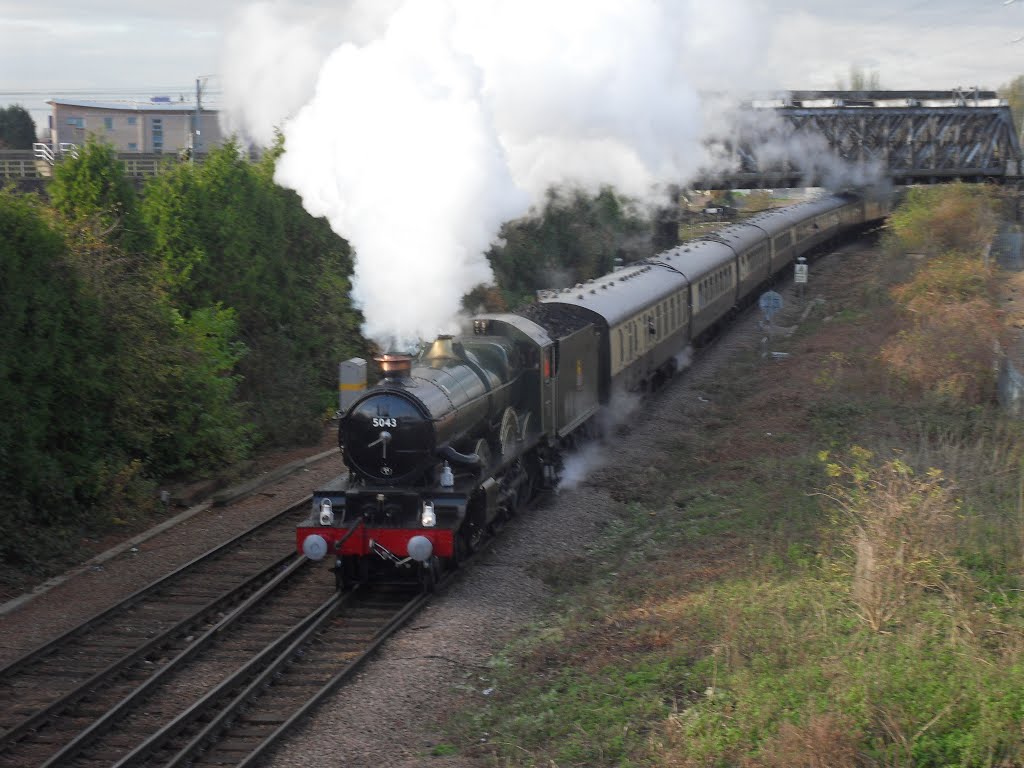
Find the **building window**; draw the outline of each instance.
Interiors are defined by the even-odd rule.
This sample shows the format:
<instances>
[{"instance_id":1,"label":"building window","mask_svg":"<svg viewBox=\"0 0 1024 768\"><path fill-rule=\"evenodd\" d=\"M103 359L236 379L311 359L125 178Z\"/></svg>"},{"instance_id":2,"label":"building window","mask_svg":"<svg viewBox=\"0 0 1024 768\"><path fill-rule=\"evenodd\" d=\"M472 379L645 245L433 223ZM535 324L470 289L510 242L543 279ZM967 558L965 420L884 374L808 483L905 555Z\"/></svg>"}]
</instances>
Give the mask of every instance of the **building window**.
<instances>
[{"instance_id":1,"label":"building window","mask_svg":"<svg viewBox=\"0 0 1024 768\"><path fill-rule=\"evenodd\" d=\"M127 147L128 151L137 151L138 147L137 143L131 142L132 143L128 143Z\"/></svg>"},{"instance_id":2,"label":"building window","mask_svg":"<svg viewBox=\"0 0 1024 768\"><path fill-rule=\"evenodd\" d=\"M153 118L151 121L152 135L152 147L154 152L158 152L162 151L163 145L163 132L162 119L158 118Z\"/></svg>"},{"instance_id":3,"label":"building window","mask_svg":"<svg viewBox=\"0 0 1024 768\"><path fill-rule=\"evenodd\" d=\"M80 129L84 129L85 125L85 121L83 117L68 117L67 120L67 125Z\"/></svg>"},{"instance_id":4,"label":"building window","mask_svg":"<svg viewBox=\"0 0 1024 768\"><path fill-rule=\"evenodd\" d=\"M104 117L104 126L105 130L109 131L113 130L113 117Z\"/></svg>"},{"instance_id":5,"label":"building window","mask_svg":"<svg viewBox=\"0 0 1024 768\"><path fill-rule=\"evenodd\" d=\"M127 125L130 126L135 126L137 123L137 118L133 116L129 116L131 117L127 117Z\"/></svg>"}]
</instances>

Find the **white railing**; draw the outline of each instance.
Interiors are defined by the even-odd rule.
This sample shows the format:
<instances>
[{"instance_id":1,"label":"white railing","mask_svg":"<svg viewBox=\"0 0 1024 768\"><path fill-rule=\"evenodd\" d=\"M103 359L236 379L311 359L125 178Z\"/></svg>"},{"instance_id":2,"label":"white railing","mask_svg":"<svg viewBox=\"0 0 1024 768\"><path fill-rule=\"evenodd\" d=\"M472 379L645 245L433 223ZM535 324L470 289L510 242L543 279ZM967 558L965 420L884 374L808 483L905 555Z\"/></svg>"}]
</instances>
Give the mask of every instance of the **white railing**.
<instances>
[{"instance_id":1,"label":"white railing","mask_svg":"<svg viewBox=\"0 0 1024 768\"><path fill-rule=\"evenodd\" d=\"M54 165L55 159L51 148L48 144L42 143L33 143L32 147L34 154L37 159L44 160L51 165Z\"/></svg>"},{"instance_id":2,"label":"white railing","mask_svg":"<svg viewBox=\"0 0 1024 768\"><path fill-rule=\"evenodd\" d=\"M33 144L33 151L37 159L47 161L51 166L54 165L57 159L63 159L66 155L76 159L79 157L77 144L66 142L59 143L56 156L51 146L45 143L38 142Z\"/></svg>"}]
</instances>

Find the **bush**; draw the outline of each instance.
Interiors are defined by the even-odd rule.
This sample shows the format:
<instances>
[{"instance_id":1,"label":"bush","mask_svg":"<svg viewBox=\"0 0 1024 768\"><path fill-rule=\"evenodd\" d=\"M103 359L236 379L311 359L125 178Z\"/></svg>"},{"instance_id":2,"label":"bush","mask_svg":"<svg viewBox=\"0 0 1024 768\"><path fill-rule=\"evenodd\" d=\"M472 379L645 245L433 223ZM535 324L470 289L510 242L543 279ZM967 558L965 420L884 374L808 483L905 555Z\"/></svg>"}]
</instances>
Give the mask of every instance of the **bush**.
<instances>
[{"instance_id":1,"label":"bush","mask_svg":"<svg viewBox=\"0 0 1024 768\"><path fill-rule=\"evenodd\" d=\"M324 416L336 401L337 362L364 353L366 345L359 333L360 317L350 305L348 279L352 267L348 244L332 232L326 222L306 214L297 195L273 184L274 152L255 165L247 160L234 143L212 151L203 165L180 165L148 183L141 210L175 306L185 319L214 307L230 310L238 335L248 351L235 368L239 399L245 404L260 439L269 444L305 443L321 435Z\"/></svg>"},{"instance_id":2,"label":"bush","mask_svg":"<svg viewBox=\"0 0 1024 768\"><path fill-rule=\"evenodd\" d=\"M901 247L907 250L923 250L931 256L909 281L890 292L911 325L882 347L880 358L898 378L910 386L913 394L935 396L940 400L979 403L991 400L996 389L992 358L1000 330L999 314L988 289L992 274L979 255L992 239L995 218L987 194L959 184L934 190L914 189L907 203L893 214L892 228Z\"/></svg>"},{"instance_id":3,"label":"bush","mask_svg":"<svg viewBox=\"0 0 1024 768\"><path fill-rule=\"evenodd\" d=\"M912 188L903 203L890 217L888 226L896 239L889 241L904 252L921 253L931 256L951 252L980 255L991 241L995 232L996 220L992 206L992 192L983 186L956 184Z\"/></svg>"},{"instance_id":4,"label":"bush","mask_svg":"<svg viewBox=\"0 0 1024 768\"><path fill-rule=\"evenodd\" d=\"M613 269L616 258L629 261L651 255L651 226L625 201L608 188L592 196L578 190L564 191L549 190L544 206L537 216L508 223L501 230L501 245L494 247L488 255L498 283L505 295L505 304L512 306L531 300L538 289L569 286L605 274Z\"/></svg>"}]
</instances>

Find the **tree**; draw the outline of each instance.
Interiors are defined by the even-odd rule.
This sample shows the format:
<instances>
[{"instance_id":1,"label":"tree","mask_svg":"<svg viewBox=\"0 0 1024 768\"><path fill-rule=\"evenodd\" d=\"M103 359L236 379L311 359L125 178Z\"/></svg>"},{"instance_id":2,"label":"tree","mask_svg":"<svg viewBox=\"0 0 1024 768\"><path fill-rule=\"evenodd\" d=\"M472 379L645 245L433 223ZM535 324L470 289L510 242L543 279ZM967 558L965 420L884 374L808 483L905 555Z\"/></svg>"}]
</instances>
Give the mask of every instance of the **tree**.
<instances>
[{"instance_id":1,"label":"tree","mask_svg":"<svg viewBox=\"0 0 1024 768\"><path fill-rule=\"evenodd\" d=\"M627 262L650 254L651 225L631 209L628 203L607 188L592 196L579 190L566 191L550 190L543 209L537 216L505 224L501 233L503 245L493 247L488 255L499 286L505 293L510 307L530 299L538 288L562 287L584 281L611 271L617 258Z\"/></svg>"},{"instance_id":2,"label":"tree","mask_svg":"<svg viewBox=\"0 0 1024 768\"><path fill-rule=\"evenodd\" d=\"M0 538L0 553L7 562L23 562L33 556L18 543L32 545L30 536L18 537L29 526L43 524L58 528L71 524L81 511L80 503L95 496L110 440L105 421L110 411L99 308L83 294L76 273L68 269L62 234L35 197L0 189L0 296L0 322L5 330L0 336L0 405L5 417L0 422L0 523L6 535ZM46 510L41 518L34 510Z\"/></svg>"},{"instance_id":3,"label":"tree","mask_svg":"<svg viewBox=\"0 0 1024 768\"><path fill-rule=\"evenodd\" d=\"M879 73L876 71L867 72L861 67L855 64L850 66L849 77L849 84L848 88L841 77L837 78L837 90L862 91L877 91L882 89Z\"/></svg>"},{"instance_id":4,"label":"tree","mask_svg":"<svg viewBox=\"0 0 1024 768\"><path fill-rule=\"evenodd\" d=\"M1024 75L1016 77L1008 83L1000 87L998 91L1000 97L1008 101L1018 135L1024 130Z\"/></svg>"},{"instance_id":5,"label":"tree","mask_svg":"<svg viewBox=\"0 0 1024 768\"><path fill-rule=\"evenodd\" d=\"M160 263L178 307L186 318L213 305L234 309L239 336L249 351L239 365L241 397L248 403L265 442L288 443L320 436L324 415L335 401L337 361L365 352L366 345L359 333L360 317L349 304L349 277L352 265L348 244L331 231L325 220L310 217L295 194L279 187L272 181L277 152L268 153L258 164L247 161L233 141L211 152L202 165L182 165L149 182L142 203L142 217L152 238L154 256Z\"/></svg>"},{"instance_id":6,"label":"tree","mask_svg":"<svg viewBox=\"0 0 1024 768\"><path fill-rule=\"evenodd\" d=\"M118 233L118 244L133 252L138 252L146 249L147 241L138 217L135 191L126 177L113 146L91 137L79 150L78 156L65 159L55 167L52 182L49 188L50 198L55 209L71 221L97 220L109 231Z\"/></svg>"},{"instance_id":7,"label":"tree","mask_svg":"<svg viewBox=\"0 0 1024 768\"><path fill-rule=\"evenodd\" d=\"M19 105L13 105L0 109L0 149L19 150L31 150L36 136L34 122L27 110Z\"/></svg>"}]
</instances>

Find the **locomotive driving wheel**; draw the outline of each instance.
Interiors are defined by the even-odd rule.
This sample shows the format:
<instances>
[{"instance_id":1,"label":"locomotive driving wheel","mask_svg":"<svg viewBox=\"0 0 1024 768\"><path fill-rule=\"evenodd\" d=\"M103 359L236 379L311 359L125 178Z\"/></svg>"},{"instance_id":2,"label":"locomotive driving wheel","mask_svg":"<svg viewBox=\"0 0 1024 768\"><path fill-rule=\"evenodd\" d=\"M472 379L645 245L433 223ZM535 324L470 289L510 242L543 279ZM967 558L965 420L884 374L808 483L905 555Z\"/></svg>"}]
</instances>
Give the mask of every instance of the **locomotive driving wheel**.
<instances>
[{"instance_id":1,"label":"locomotive driving wheel","mask_svg":"<svg viewBox=\"0 0 1024 768\"><path fill-rule=\"evenodd\" d=\"M507 459L514 454L517 446L521 439L519 427L519 420L513 407L507 407L504 412L500 429L500 450L503 459Z\"/></svg>"},{"instance_id":2,"label":"locomotive driving wheel","mask_svg":"<svg viewBox=\"0 0 1024 768\"><path fill-rule=\"evenodd\" d=\"M486 440L482 439L478 439L475 444L474 453L480 458L480 465L479 469L481 473L485 473L489 470L491 463L492 452Z\"/></svg>"}]
</instances>

